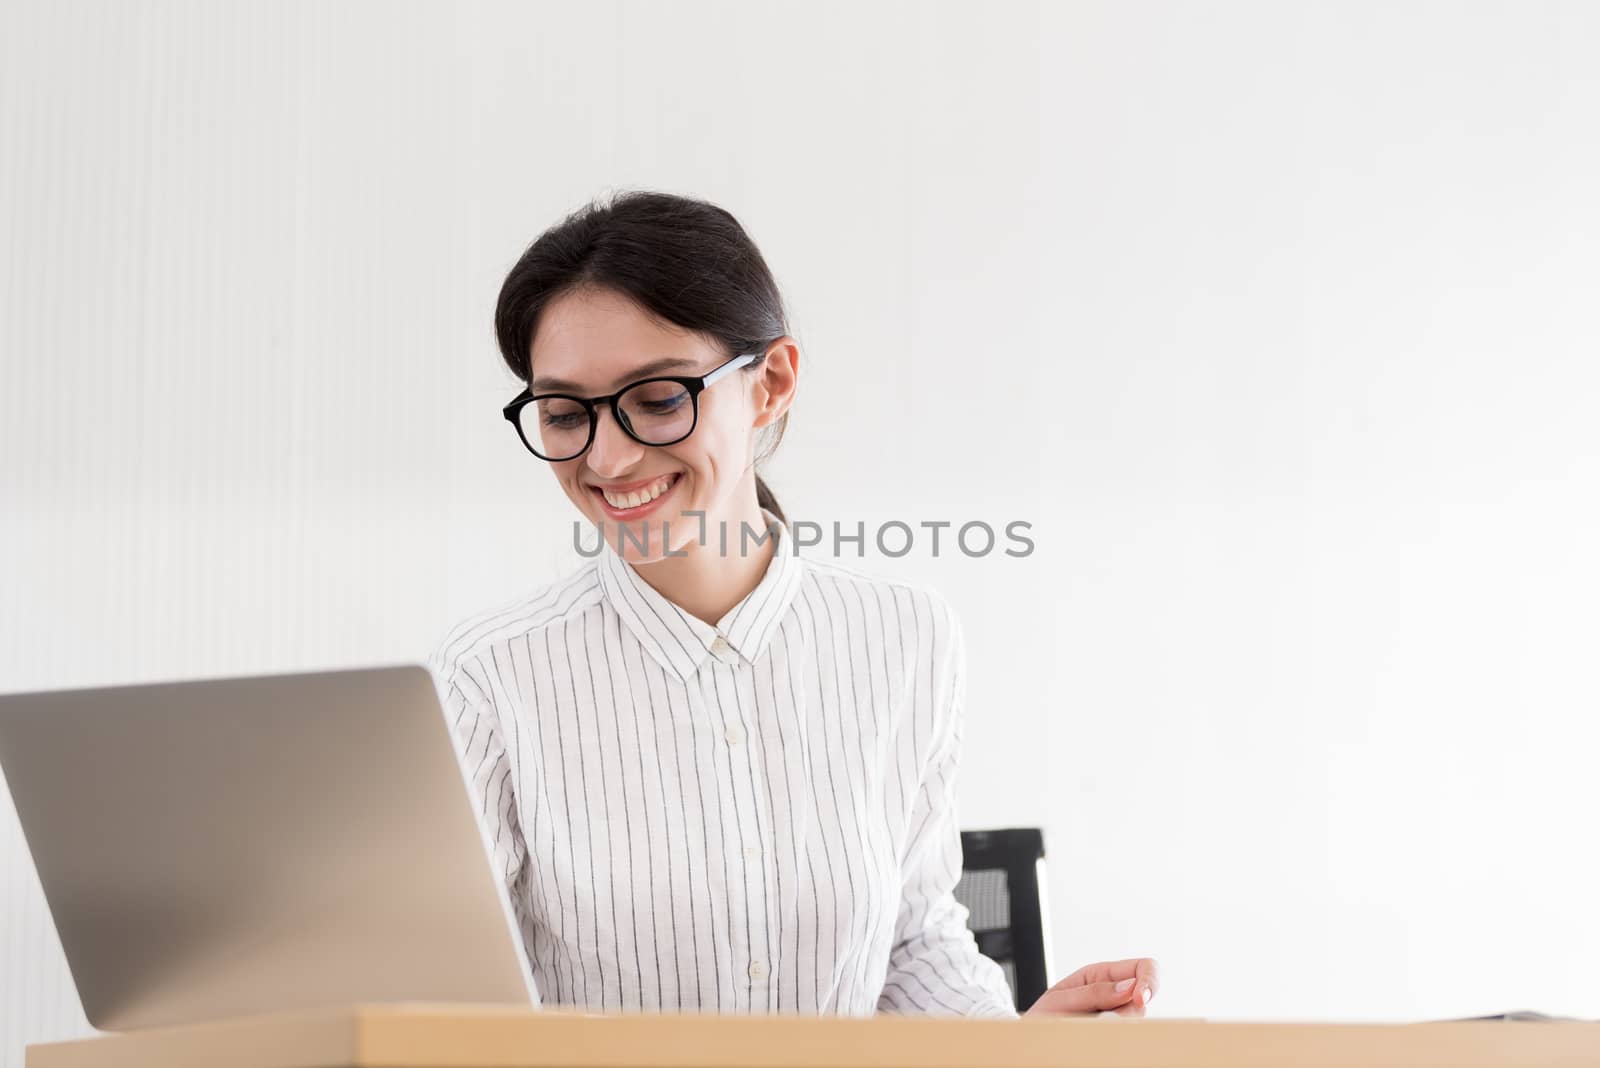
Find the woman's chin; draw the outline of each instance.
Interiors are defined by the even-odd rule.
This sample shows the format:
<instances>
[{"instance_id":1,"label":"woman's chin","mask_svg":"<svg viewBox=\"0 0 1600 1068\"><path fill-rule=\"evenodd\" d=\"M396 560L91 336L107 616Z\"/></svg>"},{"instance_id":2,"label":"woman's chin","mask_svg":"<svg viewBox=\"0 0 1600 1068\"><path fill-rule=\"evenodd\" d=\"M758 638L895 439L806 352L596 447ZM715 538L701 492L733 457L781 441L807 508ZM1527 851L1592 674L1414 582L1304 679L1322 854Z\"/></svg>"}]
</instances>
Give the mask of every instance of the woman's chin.
<instances>
[{"instance_id":1,"label":"woman's chin","mask_svg":"<svg viewBox=\"0 0 1600 1068\"><path fill-rule=\"evenodd\" d=\"M693 541L693 531L698 528L698 517L681 515L675 511L669 515L657 514L647 519L629 522L603 516L591 516L591 522L603 533L605 542L618 552L619 556L631 563L646 563L672 556L685 555L685 550Z\"/></svg>"}]
</instances>

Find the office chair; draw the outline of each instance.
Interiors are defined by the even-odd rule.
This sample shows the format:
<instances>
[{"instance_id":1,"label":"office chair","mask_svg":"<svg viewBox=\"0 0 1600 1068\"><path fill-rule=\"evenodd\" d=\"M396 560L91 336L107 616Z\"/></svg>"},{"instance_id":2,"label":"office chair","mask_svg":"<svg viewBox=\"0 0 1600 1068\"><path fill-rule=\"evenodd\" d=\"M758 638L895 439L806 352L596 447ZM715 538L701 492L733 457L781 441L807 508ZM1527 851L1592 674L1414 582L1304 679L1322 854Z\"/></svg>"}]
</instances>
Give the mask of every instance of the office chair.
<instances>
[{"instance_id":1,"label":"office chair","mask_svg":"<svg viewBox=\"0 0 1600 1068\"><path fill-rule=\"evenodd\" d=\"M1044 850L1041 830L1037 828L962 831L963 873L954 890L954 897L969 910L968 924L982 953L1002 965L1019 1013L1030 1007L1049 988L1048 945L1042 888Z\"/></svg>"}]
</instances>

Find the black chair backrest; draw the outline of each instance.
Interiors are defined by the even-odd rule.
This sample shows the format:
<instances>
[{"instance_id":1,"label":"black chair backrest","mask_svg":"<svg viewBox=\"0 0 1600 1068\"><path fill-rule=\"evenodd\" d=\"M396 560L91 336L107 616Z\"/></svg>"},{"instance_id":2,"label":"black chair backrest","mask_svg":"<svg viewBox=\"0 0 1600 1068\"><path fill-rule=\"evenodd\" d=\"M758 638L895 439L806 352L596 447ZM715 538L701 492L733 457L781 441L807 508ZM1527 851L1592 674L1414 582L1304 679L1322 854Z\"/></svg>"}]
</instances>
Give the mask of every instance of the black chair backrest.
<instances>
[{"instance_id":1,"label":"black chair backrest","mask_svg":"<svg viewBox=\"0 0 1600 1068\"><path fill-rule=\"evenodd\" d=\"M962 831L963 872L953 894L969 911L968 924L982 953L998 962L1006 973L1019 1012L1025 1011L1049 988L1037 863L1044 857L1042 831L1037 828Z\"/></svg>"}]
</instances>

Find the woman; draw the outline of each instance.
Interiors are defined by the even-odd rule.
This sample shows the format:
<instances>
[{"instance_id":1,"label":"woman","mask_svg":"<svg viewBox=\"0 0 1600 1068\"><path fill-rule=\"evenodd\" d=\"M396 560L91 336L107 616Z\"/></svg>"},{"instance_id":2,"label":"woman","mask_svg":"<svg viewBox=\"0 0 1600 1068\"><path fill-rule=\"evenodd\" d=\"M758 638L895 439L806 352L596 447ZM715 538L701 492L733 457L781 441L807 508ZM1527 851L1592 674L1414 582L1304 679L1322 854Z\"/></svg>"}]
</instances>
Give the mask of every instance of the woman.
<instances>
[{"instance_id":1,"label":"woman","mask_svg":"<svg viewBox=\"0 0 1600 1068\"><path fill-rule=\"evenodd\" d=\"M432 666L491 833L542 1002L598 1010L1016 1015L1001 969L979 953L952 892L961 864L953 795L961 747L964 661L961 626L934 591L796 555L784 512L755 468L781 436L797 387L800 355L772 276L755 246L730 213L703 202L651 192L590 204L538 238L509 273L497 302L496 329L504 361L529 387L505 409L525 447L545 465L605 543L582 569L529 595L460 623L435 653ZM1051 988L1029 1013L1142 1012L1158 983L1151 959L1091 965Z\"/></svg>"}]
</instances>

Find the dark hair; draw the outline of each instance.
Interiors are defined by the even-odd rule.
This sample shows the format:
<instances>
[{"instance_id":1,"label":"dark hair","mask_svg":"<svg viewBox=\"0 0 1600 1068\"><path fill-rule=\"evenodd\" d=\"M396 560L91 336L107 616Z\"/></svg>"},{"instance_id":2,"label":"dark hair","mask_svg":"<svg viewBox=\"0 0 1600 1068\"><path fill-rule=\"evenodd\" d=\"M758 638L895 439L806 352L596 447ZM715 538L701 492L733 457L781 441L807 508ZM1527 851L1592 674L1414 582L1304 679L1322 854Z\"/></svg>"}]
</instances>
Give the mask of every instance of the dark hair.
<instances>
[{"instance_id":1,"label":"dark hair","mask_svg":"<svg viewBox=\"0 0 1600 1068\"><path fill-rule=\"evenodd\" d=\"M621 294L658 319L699 333L721 346L729 358L741 353L763 352L772 342L789 333L781 298L773 277L755 244L731 213L708 202L654 191L625 191L613 195L609 203L595 199L540 235L506 276L495 310L495 330L505 364L526 383L530 377L531 346L544 308L560 295L586 289L605 289ZM756 474L757 504L789 522L766 482ZM789 416L785 412L759 462L767 459L782 437Z\"/></svg>"}]
</instances>

